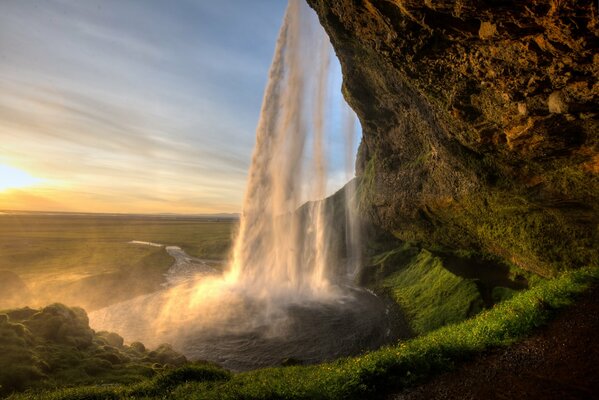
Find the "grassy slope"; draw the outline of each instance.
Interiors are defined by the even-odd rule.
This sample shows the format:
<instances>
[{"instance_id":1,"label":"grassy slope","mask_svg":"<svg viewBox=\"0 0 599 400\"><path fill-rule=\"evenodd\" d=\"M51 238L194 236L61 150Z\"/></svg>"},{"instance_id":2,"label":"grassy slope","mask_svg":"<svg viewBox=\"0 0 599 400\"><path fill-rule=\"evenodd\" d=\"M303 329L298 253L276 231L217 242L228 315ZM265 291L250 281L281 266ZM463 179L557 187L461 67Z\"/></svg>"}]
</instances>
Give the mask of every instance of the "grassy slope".
<instances>
[{"instance_id":1,"label":"grassy slope","mask_svg":"<svg viewBox=\"0 0 599 400\"><path fill-rule=\"evenodd\" d=\"M420 334L439 328L444 325L461 321L481 311L484 305L477 287L473 280L461 278L453 274L444 268L441 259L423 249L418 255L413 258L405 267L384 279L381 283L381 287L390 291L392 296L402 308L412 329L415 333Z\"/></svg>"},{"instance_id":2,"label":"grassy slope","mask_svg":"<svg viewBox=\"0 0 599 400\"><path fill-rule=\"evenodd\" d=\"M301 366L265 369L234 375L230 377L220 376L217 380L200 376L192 377L182 373L179 378L168 374L161 379L169 381L171 385L161 386L158 378L132 386L92 387L68 389L42 393L28 393L17 395L13 399L119 399L136 397L187 399L330 399L365 398L383 394L388 390L409 386L433 375L452 368L454 363L467 358L490 347L508 345L544 324L556 310L570 304L576 296L599 279L599 270L594 267L563 273L556 278L540 282L530 290L517 293L510 299L482 312L472 319L444 327L411 340L360 356L314 366Z\"/></svg>"},{"instance_id":3,"label":"grassy slope","mask_svg":"<svg viewBox=\"0 0 599 400\"><path fill-rule=\"evenodd\" d=\"M153 290L162 283L162 275L172 263L172 259L162 248L126 243L132 240L150 241L170 245L179 245L191 255L204 258L224 258L228 250L235 222L208 222L197 219L185 219L125 216L32 215L0 215L0 271L5 270L18 274L36 297L27 296L16 303L39 306L58 301L73 305L79 305L90 310L106 305L107 301L116 301ZM0 307L10 307L20 305L7 303ZM104 294L108 292L112 292L109 300ZM84 298L77 294L85 293Z\"/></svg>"}]
</instances>

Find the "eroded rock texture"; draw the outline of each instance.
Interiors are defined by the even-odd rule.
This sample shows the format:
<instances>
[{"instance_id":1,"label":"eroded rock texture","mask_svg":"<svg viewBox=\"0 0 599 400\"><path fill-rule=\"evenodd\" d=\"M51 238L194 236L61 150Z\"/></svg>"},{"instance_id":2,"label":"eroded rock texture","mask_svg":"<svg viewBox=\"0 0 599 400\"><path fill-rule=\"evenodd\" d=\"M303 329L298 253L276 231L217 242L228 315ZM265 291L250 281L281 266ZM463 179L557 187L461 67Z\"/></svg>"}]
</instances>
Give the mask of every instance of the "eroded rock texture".
<instances>
[{"instance_id":1,"label":"eroded rock texture","mask_svg":"<svg viewBox=\"0 0 599 400\"><path fill-rule=\"evenodd\" d=\"M560 269L597 264L597 202L599 195L598 110L599 34L597 2L589 0L478 1L474 0L309 0L328 33L343 67L345 97L361 119L364 135L357 163L364 209L375 222L402 239L460 249L475 249L511 260L517 265L548 276Z\"/></svg>"}]
</instances>

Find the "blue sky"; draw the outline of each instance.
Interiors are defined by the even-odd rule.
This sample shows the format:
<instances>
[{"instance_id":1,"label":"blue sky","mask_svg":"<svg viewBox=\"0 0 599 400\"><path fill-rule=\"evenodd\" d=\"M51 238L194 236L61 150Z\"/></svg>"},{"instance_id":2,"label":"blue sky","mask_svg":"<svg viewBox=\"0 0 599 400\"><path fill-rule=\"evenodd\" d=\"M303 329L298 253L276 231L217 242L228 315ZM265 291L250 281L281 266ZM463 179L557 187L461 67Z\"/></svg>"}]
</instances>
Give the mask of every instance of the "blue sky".
<instances>
[{"instance_id":1,"label":"blue sky","mask_svg":"<svg viewBox=\"0 0 599 400\"><path fill-rule=\"evenodd\" d=\"M0 208L122 212L238 212L240 208L265 83L286 1L280 0L159 1L25 0L3 0L0 4L0 164L23 171L39 183L28 188L16 188L0 193Z\"/></svg>"}]
</instances>

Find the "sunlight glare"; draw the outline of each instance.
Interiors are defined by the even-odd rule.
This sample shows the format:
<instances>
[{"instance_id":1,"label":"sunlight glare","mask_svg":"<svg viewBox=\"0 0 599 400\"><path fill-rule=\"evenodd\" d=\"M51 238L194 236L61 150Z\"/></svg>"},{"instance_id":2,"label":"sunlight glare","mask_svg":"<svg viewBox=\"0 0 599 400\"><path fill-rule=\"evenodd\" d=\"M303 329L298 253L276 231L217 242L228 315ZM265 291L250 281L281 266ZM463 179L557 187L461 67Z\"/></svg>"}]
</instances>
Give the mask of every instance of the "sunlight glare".
<instances>
[{"instance_id":1,"label":"sunlight glare","mask_svg":"<svg viewBox=\"0 0 599 400\"><path fill-rule=\"evenodd\" d=\"M34 185L41 182L42 180L38 178L33 177L26 172L7 165L0 164L0 191L11 189L20 188Z\"/></svg>"}]
</instances>

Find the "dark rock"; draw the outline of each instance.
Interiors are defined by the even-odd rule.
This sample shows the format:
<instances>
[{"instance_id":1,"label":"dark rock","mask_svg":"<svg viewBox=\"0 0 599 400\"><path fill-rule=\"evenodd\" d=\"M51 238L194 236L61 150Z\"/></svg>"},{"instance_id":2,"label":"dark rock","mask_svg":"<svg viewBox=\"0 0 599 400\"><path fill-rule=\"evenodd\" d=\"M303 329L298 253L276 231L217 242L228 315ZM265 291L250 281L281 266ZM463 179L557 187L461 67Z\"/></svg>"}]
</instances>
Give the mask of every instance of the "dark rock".
<instances>
[{"instance_id":1,"label":"dark rock","mask_svg":"<svg viewBox=\"0 0 599 400\"><path fill-rule=\"evenodd\" d=\"M586 0L508 2L448 1L427 2L412 0L397 2L358 0L308 0L328 33L343 67L343 94L358 116L363 127L363 141L359 149L357 171L359 176L363 212L372 221L400 239L430 246L473 249L498 256L541 275L551 275L561 269L599 263L596 250L599 195L598 110L599 91L596 85L599 26L592 15L597 15L596 1Z\"/></svg>"}]
</instances>

